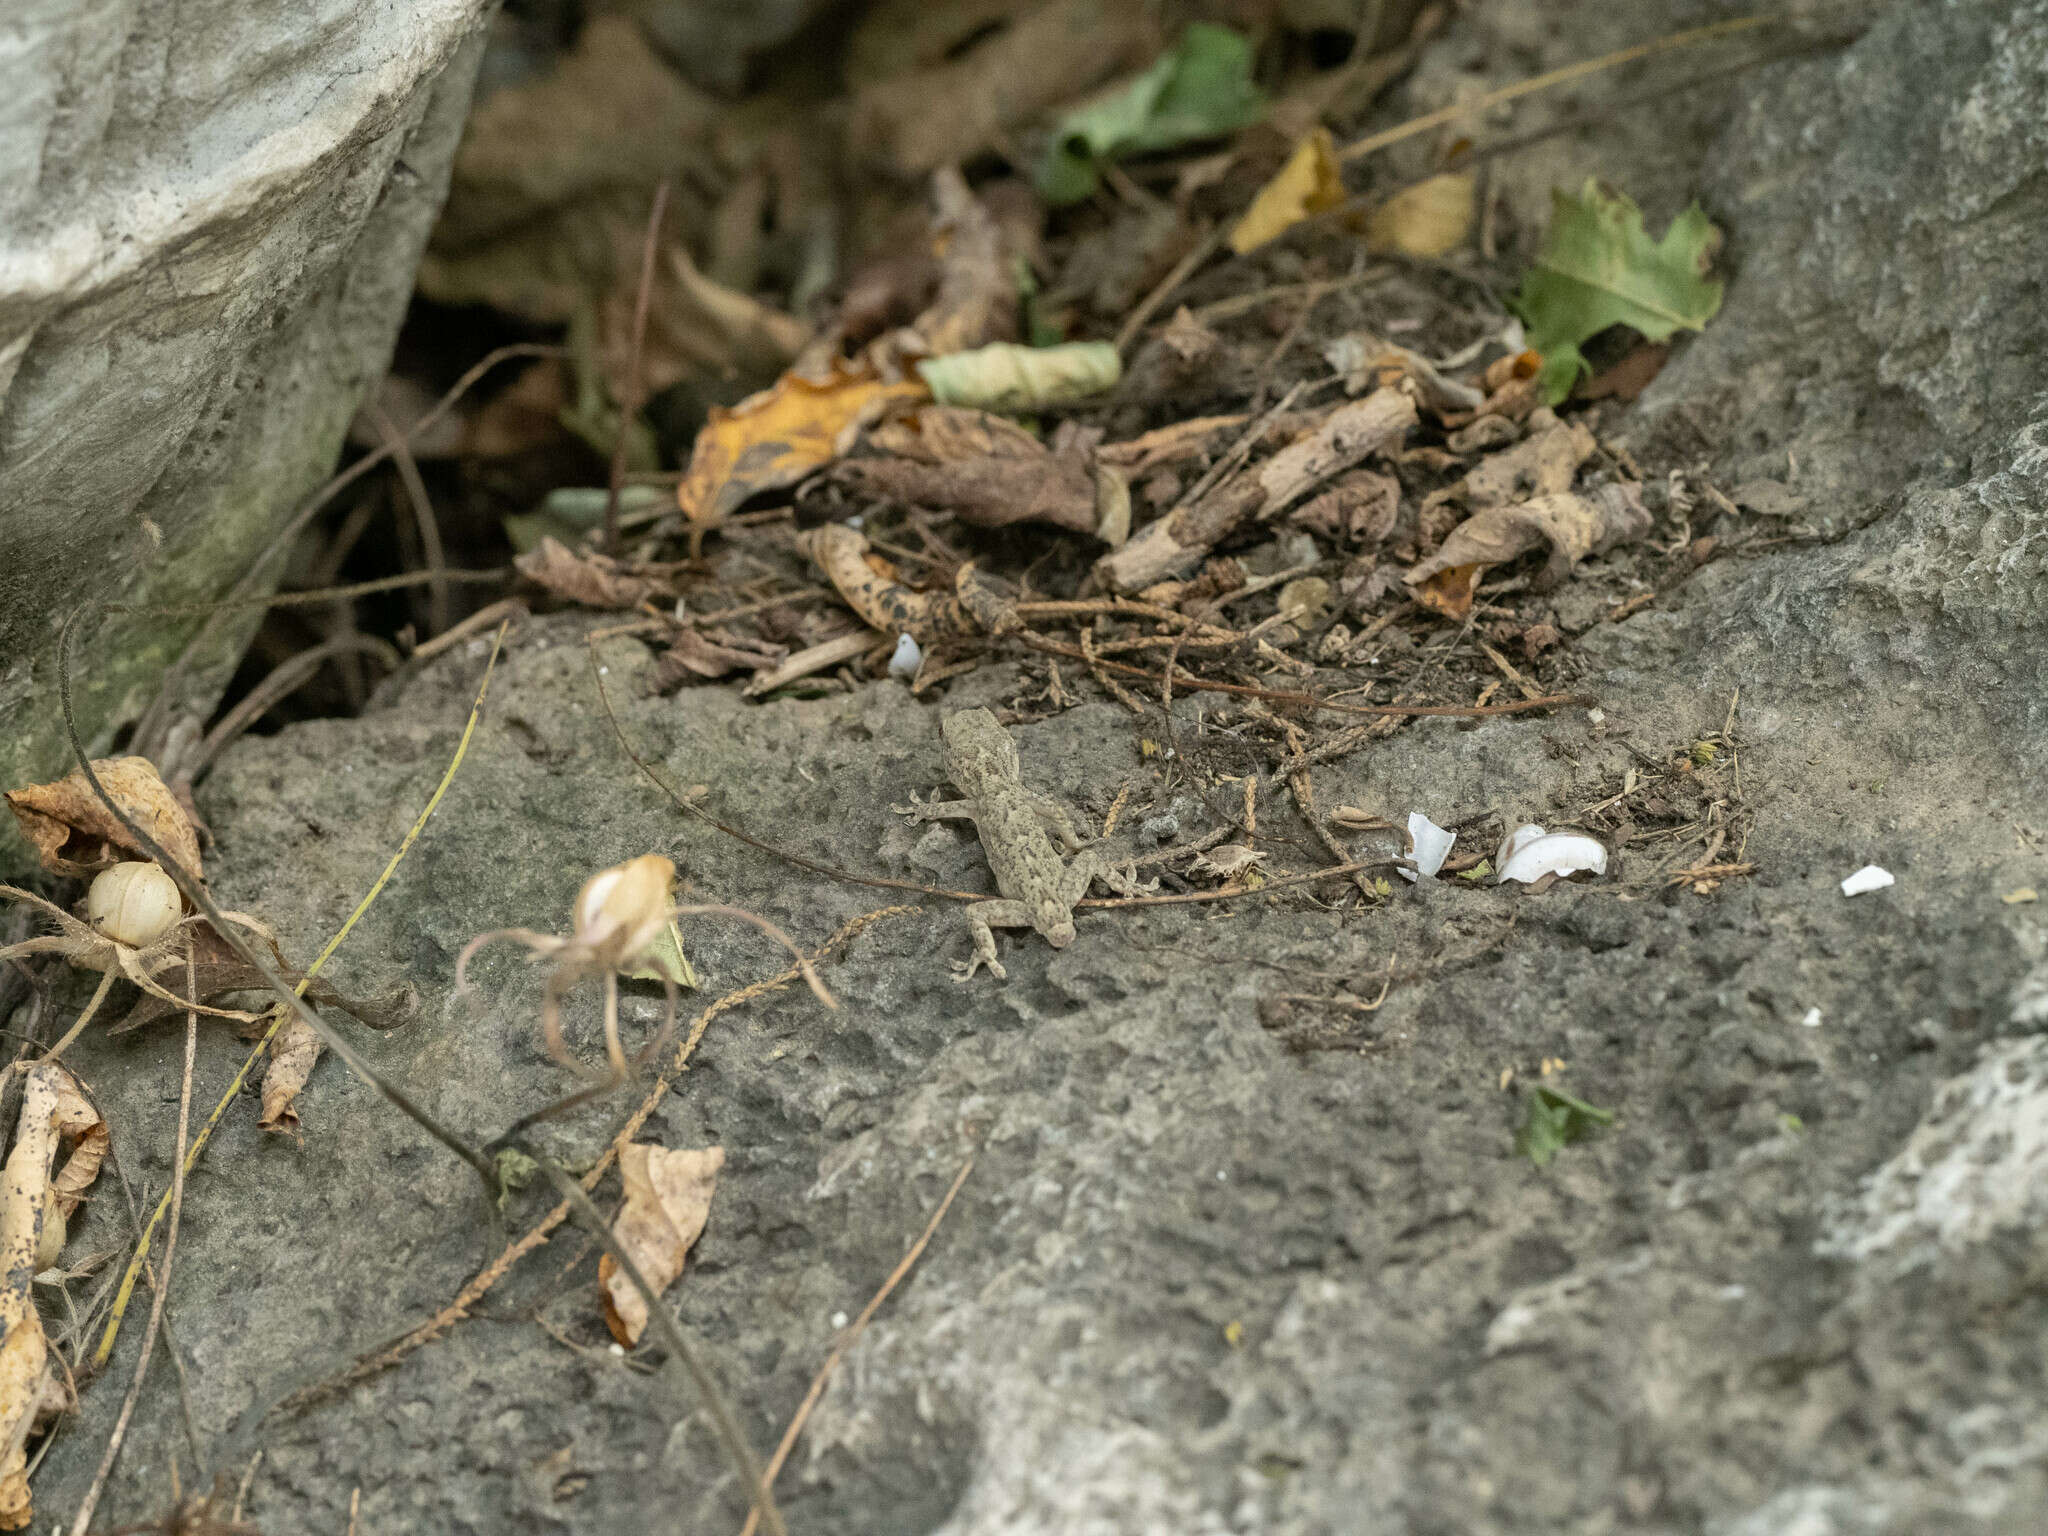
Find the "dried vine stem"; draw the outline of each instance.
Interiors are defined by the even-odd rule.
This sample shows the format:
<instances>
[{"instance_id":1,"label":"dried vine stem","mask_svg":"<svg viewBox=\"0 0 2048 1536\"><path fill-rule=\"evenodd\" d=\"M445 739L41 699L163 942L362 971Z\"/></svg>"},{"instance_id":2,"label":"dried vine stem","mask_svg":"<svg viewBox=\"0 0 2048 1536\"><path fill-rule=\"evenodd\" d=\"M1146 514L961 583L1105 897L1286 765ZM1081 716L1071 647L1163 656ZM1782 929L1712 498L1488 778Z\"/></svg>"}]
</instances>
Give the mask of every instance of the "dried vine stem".
<instances>
[{"instance_id":1,"label":"dried vine stem","mask_svg":"<svg viewBox=\"0 0 2048 1536\"><path fill-rule=\"evenodd\" d=\"M789 1536L759 1462L745 1438L726 1396L677 1321L626 1249L615 1240L606 1222L577 1181L536 1146L515 1140L511 1146L537 1164L580 1220L638 1290L655 1325L674 1358L682 1363L711 1415L718 1437L748 1490L753 1510L770 1536Z\"/></svg>"},{"instance_id":2,"label":"dried vine stem","mask_svg":"<svg viewBox=\"0 0 2048 1536\"><path fill-rule=\"evenodd\" d=\"M57 639L57 677L60 703L70 746L86 783L140 849L163 868L191 904L210 921L217 933L307 1027L355 1073L473 1169L484 1185L486 1201L492 1211L501 1186L492 1160L425 1111L398 1087L386 1081L282 979L267 957L245 939L212 898L202 882L143 829L113 800L95 771L77 727L69 667L71 632L92 604L79 604L67 617Z\"/></svg>"}]
</instances>

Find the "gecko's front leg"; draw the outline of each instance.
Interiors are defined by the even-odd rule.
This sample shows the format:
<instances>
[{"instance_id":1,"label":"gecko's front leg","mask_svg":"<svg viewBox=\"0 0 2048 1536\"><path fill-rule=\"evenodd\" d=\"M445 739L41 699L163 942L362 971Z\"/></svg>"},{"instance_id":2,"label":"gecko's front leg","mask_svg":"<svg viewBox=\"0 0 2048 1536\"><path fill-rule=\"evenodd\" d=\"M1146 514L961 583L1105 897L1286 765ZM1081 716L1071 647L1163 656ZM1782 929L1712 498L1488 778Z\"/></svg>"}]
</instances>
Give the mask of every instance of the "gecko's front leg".
<instances>
[{"instance_id":1,"label":"gecko's front leg","mask_svg":"<svg viewBox=\"0 0 2048 1536\"><path fill-rule=\"evenodd\" d=\"M952 963L953 978L956 983L967 983L983 965L998 979L1006 979L1007 972L998 959L993 927L1028 928L1034 926L1031 912L1023 902L1005 899L976 903L965 909L975 950L969 961Z\"/></svg>"},{"instance_id":2,"label":"gecko's front leg","mask_svg":"<svg viewBox=\"0 0 2048 1536\"><path fill-rule=\"evenodd\" d=\"M970 799L943 802L935 797L921 801L913 790L910 796L911 804L907 806L896 805L889 807L893 813L906 816L913 824L944 819L975 820L978 802Z\"/></svg>"}]
</instances>

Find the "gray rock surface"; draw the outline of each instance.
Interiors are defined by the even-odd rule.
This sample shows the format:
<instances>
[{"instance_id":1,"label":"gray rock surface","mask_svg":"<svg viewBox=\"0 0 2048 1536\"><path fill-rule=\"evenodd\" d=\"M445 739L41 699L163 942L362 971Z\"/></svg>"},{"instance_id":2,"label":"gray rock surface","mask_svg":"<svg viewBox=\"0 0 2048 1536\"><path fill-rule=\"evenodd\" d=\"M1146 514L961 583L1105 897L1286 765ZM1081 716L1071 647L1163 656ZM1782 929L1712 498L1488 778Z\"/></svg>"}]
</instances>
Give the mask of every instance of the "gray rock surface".
<instances>
[{"instance_id":1,"label":"gray rock surface","mask_svg":"<svg viewBox=\"0 0 2048 1536\"><path fill-rule=\"evenodd\" d=\"M333 0L277 8L210 0L168 6L21 0L9 6L0 53L0 781L15 785L61 773L67 757L53 706L52 637L65 614L89 596L146 607L207 600L238 578L306 492L327 475L361 393L383 370L466 108L487 0L434 0L390 8ZM82 724L96 738L135 715L197 622L129 612L81 637ZM199 704L222 682L222 652L192 680ZM11 827L0 833L0 868L18 868L24 855Z\"/></svg>"},{"instance_id":2,"label":"gray rock surface","mask_svg":"<svg viewBox=\"0 0 2048 1536\"><path fill-rule=\"evenodd\" d=\"M2048 924L2001 894L2048 883L2041 678L2048 516L2031 361L2048 350L2026 227L2039 227L2043 3L1894 5L1846 52L1773 68L1699 164L1736 264L1724 312L1629 420L1645 441L1686 432L1724 478L1777 478L1833 536L1710 567L1678 594L1593 640L1586 683L1606 716L1420 723L1316 775L1323 803L1565 820L1601 778L1720 726L1737 685L1757 876L1704 897L1615 879L1536 894L1422 885L1366 912L1292 899L1084 915L1071 948L1006 938L1010 981L954 988L941 962L966 952L957 910L941 904L869 927L827 971L840 1014L789 990L718 1018L648 1135L729 1152L710 1226L673 1298L763 1446L772 1444L836 1333L895 1264L970 1150L979 1160L943 1230L827 1391L782 1489L800 1533L1709 1533L1732 1536L2035 1532L2048 1498L2040 1161L2048 1134ZM368 1531L734 1531L743 1508L690 1397L604 1344L588 1251L570 1234L521 1266L473 1320L395 1368L297 1418L259 1412L436 1311L496 1248L471 1176L329 1061L306 1094L303 1143L262 1138L237 1105L190 1187L172 1313L196 1436L231 1481L263 1446L248 1509L268 1533L343 1529L355 1487ZM672 850L696 894L747 903L809 943L895 897L799 871L681 817L631 772L597 706L579 617L528 624L503 663L462 774L397 879L336 959L342 986L418 988L422 1017L364 1049L460 1129L482 1138L565 1087L535 1038L539 975L510 948L486 956L473 999L453 994L453 955L477 931L559 924L582 877L629 854ZM637 641L609 641L600 657L625 730L723 818L843 869L985 889L972 839L887 814L942 774L936 711L895 687L754 707L708 688L655 699ZM367 890L451 755L483 665L477 646L443 658L381 712L238 744L205 787L219 891L309 953ZM1127 827L1172 814L1189 837L1207 815L1110 705L1086 705L1018 732L1025 776L1097 818L1128 782ZM178 1043L167 1029L79 1045L133 1181L165 1185ZM1553 1057L1619 1124L1539 1170L1509 1153L1516 1106L1498 1076ZM173 1456L194 1484L173 1372L157 1370L103 1514L118 1522L160 1512ZM90 1477L133 1355L133 1325L110 1377L94 1384L37 1478L40 1509L66 1514ZM1338 1016L1335 1049L1291 1055L1269 1021L1280 994L1371 987L1397 951L1404 976L1377 1013ZM702 922L688 940L713 994L780 967L758 934ZM553 1144L587 1159L624 1108L562 1120ZM946 707L1000 702L1013 678L988 668L955 684ZM210 1033L199 1078L209 1104L241 1053ZM126 1226L103 1196L76 1241L111 1248ZM1851 901L1836 882L1873 860L1899 883ZM585 1050L597 1025L587 991L569 1015ZM531 1191L506 1214L518 1230L548 1204Z\"/></svg>"}]
</instances>

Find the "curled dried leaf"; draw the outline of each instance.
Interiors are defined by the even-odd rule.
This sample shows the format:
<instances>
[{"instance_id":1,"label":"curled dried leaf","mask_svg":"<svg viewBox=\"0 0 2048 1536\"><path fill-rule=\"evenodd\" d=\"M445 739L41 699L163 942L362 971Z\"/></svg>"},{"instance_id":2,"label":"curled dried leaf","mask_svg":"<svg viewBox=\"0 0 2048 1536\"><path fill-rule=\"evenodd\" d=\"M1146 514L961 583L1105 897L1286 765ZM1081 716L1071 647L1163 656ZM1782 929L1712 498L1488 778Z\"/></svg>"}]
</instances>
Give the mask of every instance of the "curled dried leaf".
<instances>
[{"instance_id":1,"label":"curled dried leaf","mask_svg":"<svg viewBox=\"0 0 2048 1536\"><path fill-rule=\"evenodd\" d=\"M612 1233L658 1296L681 1275L686 1255L703 1231L725 1155L723 1147L676 1151L634 1142L623 1149L619 1160L625 1199ZM599 1261L599 1282L606 1323L616 1340L629 1348L637 1344L648 1322L648 1307L638 1288L607 1252Z\"/></svg>"},{"instance_id":2,"label":"curled dried leaf","mask_svg":"<svg viewBox=\"0 0 2048 1536\"><path fill-rule=\"evenodd\" d=\"M843 452L854 434L893 401L923 399L930 393L920 380L884 380L868 362L850 363L834 358L815 377L791 370L773 385L727 410L714 407L696 440L688 470L677 489L678 504L698 534L718 526L753 495L793 485Z\"/></svg>"},{"instance_id":3,"label":"curled dried leaf","mask_svg":"<svg viewBox=\"0 0 2048 1536\"><path fill-rule=\"evenodd\" d=\"M297 1097L306 1084L321 1051L321 1040L304 1021L295 1017L287 1021L271 1044L268 1063L261 1091L261 1112L258 1124L262 1130L291 1134L298 1130L301 1122L295 1106Z\"/></svg>"},{"instance_id":4,"label":"curled dried leaf","mask_svg":"<svg viewBox=\"0 0 2048 1536\"><path fill-rule=\"evenodd\" d=\"M811 531L805 544L813 560L852 609L873 628L887 634L909 633L922 645L972 631L975 627L955 593L918 592L902 582L894 565L872 552L864 535L844 525L830 524Z\"/></svg>"},{"instance_id":5,"label":"curled dried leaf","mask_svg":"<svg viewBox=\"0 0 2048 1536\"><path fill-rule=\"evenodd\" d=\"M149 857L96 795L80 771L59 780L8 791L5 796L25 837L36 849L44 868L54 873L85 876L128 859ZM190 817L147 757L132 756L93 760L93 771L114 801L181 865L196 875L202 872L199 838Z\"/></svg>"},{"instance_id":6,"label":"curled dried leaf","mask_svg":"<svg viewBox=\"0 0 2048 1536\"><path fill-rule=\"evenodd\" d=\"M81 1192L104 1153L105 1126L68 1073L54 1063L44 1062L27 1072L16 1135L0 1179L0 1529L20 1529L32 1520L32 1505L25 1464L25 1442L37 1423L63 1396L32 1294L32 1281L45 1240L44 1227L51 1214L63 1211L62 1197L52 1200L51 1162L62 1141L76 1141L85 1157L73 1182ZM98 1146L88 1151L86 1140L98 1131Z\"/></svg>"},{"instance_id":7,"label":"curled dried leaf","mask_svg":"<svg viewBox=\"0 0 2048 1536\"><path fill-rule=\"evenodd\" d=\"M543 536L536 548L514 559L520 573L555 595L589 607L608 609L629 609L653 598L673 595L663 581L625 571L618 562L595 552L573 551L552 536Z\"/></svg>"},{"instance_id":8,"label":"curled dried leaf","mask_svg":"<svg viewBox=\"0 0 2048 1536\"><path fill-rule=\"evenodd\" d=\"M1564 579L1578 560L1641 537L1652 523L1638 485L1628 483L1600 488L1584 495L1569 493L1541 496L1521 504L1484 510L1453 529L1436 554L1414 566L1405 579L1419 600L1451 617L1462 617L1470 608L1479 570L1503 564L1531 550L1548 547L1549 557L1537 581L1548 586Z\"/></svg>"}]
</instances>

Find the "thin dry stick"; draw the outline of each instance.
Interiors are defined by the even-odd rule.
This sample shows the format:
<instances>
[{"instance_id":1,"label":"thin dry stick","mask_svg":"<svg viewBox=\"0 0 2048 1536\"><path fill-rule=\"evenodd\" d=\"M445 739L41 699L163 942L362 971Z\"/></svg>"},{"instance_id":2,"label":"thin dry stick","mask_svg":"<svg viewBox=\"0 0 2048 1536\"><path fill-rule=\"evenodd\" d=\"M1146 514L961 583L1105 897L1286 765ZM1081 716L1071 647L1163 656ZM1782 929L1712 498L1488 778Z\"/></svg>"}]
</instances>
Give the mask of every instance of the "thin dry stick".
<instances>
[{"instance_id":1,"label":"thin dry stick","mask_svg":"<svg viewBox=\"0 0 2048 1536\"><path fill-rule=\"evenodd\" d=\"M626 397L618 402L620 420L610 464L603 524L606 553L616 556L620 549L619 504L626 473L626 460L632 424L644 403L642 372L643 343L650 305L659 234L669 198L669 183L664 179L656 188L644 240L630 343Z\"/></svg>"},{"instance_id":2,"label":"thin dry stick","mask_svg":"<svg viewBox=\"0 0 2048 1536\"><path fill-rule=\"evenodd\" d=\"M153 701L137 724L130 750L146 757L159 757L174 690L193 660L217 634L219 615L242 605L264 580L273 560L292 545L314 516L347 487L390 457L388 448L380 446L338 473L301 505L263 548L231 590L226 601L210 606L214 613L166 671ZM434 406L405 431L407 442L416 440L437 424L473 386L500 363L518 358L565 357L567 349L553 344L518 343L495 349L465 372Z\"/></svg>"},{"instance_id":3,"label":"thin dry stick","mask_svg":"<svg viewBox=\"0 0 2048 1536\"><path fill-rule=\"evenodd\" d=\"M478 725L503 641L502 628L493 648L456 749L430 797L374 883L316 957L297 985L302 988L311 983L381 894L420 836L459 771ZM110 1356L155 1226L166 1217L168 1194L159 1203L124 1274L111 1317L93 1357L95 1366L103 1366ZM285 1022L285 1010L279 1009L266 1034L257 1042L200 1131L186 1160L188 1168L196 1162L212 1133L238 1095L247 1076Z\"/></svg>"},{"instance_id":4,"label":"thin dry stick","mask_svg":"<svg viewBox=\"0 0 2048 1536\"><path fill-rule=\"evenodd\" d=\"M524 619L531 614L525 602L517 598L505 598L490 604L415 648L409 660L423 662L471 637L508 620Z\"/></svg>"},{"instance_id":5,"label":"thin dry stick","mask_svg":"<svg viewBox=\"0 0 2048 1536\"><path fill-rule=\"evenodd\" d=\"M181 1218L186 1148L189 1135L198 1015L195 1010L187 1010L187 1026L169 1213L162 1267L154 1285L151 1308L131 1384L98 1467L72 1525L71 1536L84 1536L117 1458L141 1391L162 1322L172 1274ZM188 996L197 996L195 964L189 951L186 964Z\"/></svg>"},{"instance_id":6,"label":"thin dry stick","mask_svg":"<svg viewBox=\"0 0 2048 1536\"><path fill-rule=\"evenodd\" d=\"M384 662L388 671L397 667L401 660L396 650L382 639L350 630L292 655L269 672L207 735L183 775L196 782L214 762L222 751L282 700L312 679L329 660L351 652L371 655Z\"/></svg>"},{"instance_id":7,"label":"thin dry stick","mask_svg":"<svg viewBox=\"0 0 2048 1536\"><path fill-rule=\"evenodd\" d=\"M1677 33L1545 73L1406 121L1395 127L1356 141L1339 150L1339 162L1353 160L1465 117L1482 115L1497 105L1658 54L1707 42L1777 22L1776 15L1756 15L1726 20Z\"/></svg>"},{"instance_id":8,"label":"thin dry stick","mask_svg":"<svg viewBox=\"0 0 2048 1536\"><path fill-rule=\"evenodd\" d=\"M587 646L597 697L623 752L636 768L680 809L726 835L803 869L848 883L877 888L903 890L923 895L969 902L985 901L987 895L944 889L886 877L860 876L813 860L753 836L717 820L678 791L666 775L633 747L610 703L594 644Z\"/></svg>"},{"instance_id":9,"label":"thin dry stick","mask_svg":"<svg viewBox=\"0 0 2048 1536\"><path fill-rule=\"evenodd\" d=\"M1133 340L1155 312L1221 245L1224 231L1218 226L1196 244L1140 302L1123 323L1114 340L1114 345L1120 354L1125 353Z\"/></svg>"},{"instance_id":10,"label":"thin dry stick","mask_svg":"<svg viewBox=\"0 0 2048 1536\"><path fill-rule=\"evenodd\" d=\"M692 1381L702 1406L709 1412L717 1436L747 1488L753 1510L772 1536L787 1536L787 1531L760 1465L744 1435L724 1393L673 1312L663 1302L631 1253L614 1237L607 1222L577 1182L540 1148L514 1144L543 1171L578 1217L639 1293L647 1309L648 1319Z\"/></svg>"},{"instance_id":11,"label":"thin dry stick","mask_svg":"<svg viewBox=\"0 0 2048 1536\"><path fill-rule=\"evenodd\" d=\"M838 1363L861 1335L884 1302L918 1262L975 1165L975 1156L968 1157L918 1238L852 1323L843 1332L812 1380L805 1396L795 1412L765 1470L765 1481L771 1488ZM751 1511L740 1536L754 1536L756 1517Z\"/></svg>"},{"instance_id":12,"label":"thin dry stick","mask_svg":"<svg viewBox=\"0 0 2048 1536\"><path fill-rule=\"evenodd\" d=\"M1393 867L1397 860L1384 859L1341 864L1297 875L1268 880L1256 887L1245 885L1224 887L1217 890L1170 895L1117 898L1086 898L1075 903L1076 907L1103 908L1129 908L1203 903L1264 894L1281 889L1328 879L1348 877L1369 869Z\"/></svg>"},{"instance_id":13,"label":"thin dry stick","mask_svg":"<svg viewBox=\"0 0 2048 1536\"><path fill-rule=\"evenodd\" d=\"M418 529L430 587L430 624L434 633L444 632L450 624L450 596L445 553L436 516L423 478L405 437L374 397L368 406L370 418L393 459Z\"/></svg>"},{"instance_id":14,"label":"thin dry stick","mask_svg":"<svg viewBox=\"0 0 2048 1536\"><path fill-rule=\"evenodd\" d=\"M1206 680L1180 669L1174 680L1179 685L1197 691L1221 692L1332 712L1382 717L1422 717L1479 718L1573 705L1589 705L1596 701L1585 695L1557 694L1535 699L1480 706L1354 705L1327 700L1305 693ZM1022 631L1014 636L1030 649L1086 661L1081 652L1033 632ZM1155 682L1165 681L1160 672L1098 657L1097 666Z\"/></svg>"}]
</instances>

